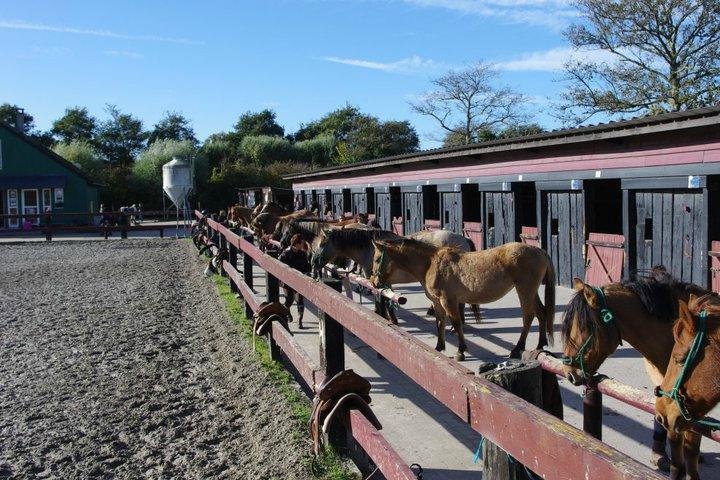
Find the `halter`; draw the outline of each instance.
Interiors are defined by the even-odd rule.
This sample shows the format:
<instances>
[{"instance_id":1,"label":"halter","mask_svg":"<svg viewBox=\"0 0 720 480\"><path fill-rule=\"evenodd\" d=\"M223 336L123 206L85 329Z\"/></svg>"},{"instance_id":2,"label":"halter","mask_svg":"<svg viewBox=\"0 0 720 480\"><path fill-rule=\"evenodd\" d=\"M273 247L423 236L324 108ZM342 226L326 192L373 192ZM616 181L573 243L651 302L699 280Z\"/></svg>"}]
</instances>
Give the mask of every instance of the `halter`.
<instances>
[{"instance_id":1,"label":"halter","mask_svg":"<svg viewBox=\"0 0 720 480\"><path fill-rule=\"evenodd\" d=\"M702 419L698 420L694 419L690 413L685 403L684 397L680 391L681 385L685 382L688 371L693 364L706 339L707 319L707 312L704 310L699 313L697 325L698 330L696 334L686 357L682 368L676 379L672 388L669 392L662 390L659 386L655 388L655 395L658 397L667 397L674 401L683 418L689 422L695 422L716 429L720 429L720 422L716 421Z\"/></svg>"},{"instance_id":2,"label":"halter","mask_svg":"<svg viewBox=\"0 0 720 480\"><path fill-rule=\"evenodd\" d=\"M564 356L561 359L562 363L569 366L575 364L579 366L585 378L589 377L587 370L585 368L584 357L586 352L589 347L594 335L592 332L581 346L576 355L572 357ZM608 307L605 295L601 288L593 286L592 288L595 292L600 301L600 307L599 312L604 325L609 325L614 323L616 328L618 329L618 335L620 339L620 345L622 345L622 338L620 334L619 328L616 322L614 322L615 318L613 313Z\"/></svg>"}]
</instances>

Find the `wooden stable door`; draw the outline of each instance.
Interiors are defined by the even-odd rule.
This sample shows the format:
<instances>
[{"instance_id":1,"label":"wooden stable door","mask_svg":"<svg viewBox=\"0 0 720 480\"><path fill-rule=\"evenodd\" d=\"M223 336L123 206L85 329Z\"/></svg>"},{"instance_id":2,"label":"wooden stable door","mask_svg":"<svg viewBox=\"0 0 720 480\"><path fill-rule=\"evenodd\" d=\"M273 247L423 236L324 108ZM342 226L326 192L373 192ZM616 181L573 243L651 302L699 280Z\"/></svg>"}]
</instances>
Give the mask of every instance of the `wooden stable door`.
<instances>
[{"instance_id":1,"label":"wooden stable door","mask_svg":"<svg viewBox=\"0 0 720 480\"><path fill-rule=\"evenodd\" d=\"M391 197L390 193L378 193L376 196L376 219L381 229L390 231L392 226L391 207Z\"/></svg>"},{"instance_id":2,"label":"wooden stable door","mask_svg":"<svg viewBox=\"0 0 720 480\"><path fill-rule=\"evenodd\" d=\"M368 213L367 206L367 193L352 193L352 214L364 213Z\"/></svg>"},{"instance_id":3,"label":"wooden stable door","mask_svg":"<svg viewBox=\"0 0 720 480\"><path fill-rule=\"evenodd\" d=\"M340 193L332 193L332 208L333 216L338 219L342 218L344 213L343 193L339 192Z\"/></svg>"},{"instance_id":4,"label":"wooden stable door","mask_svg":"<svg viewBox=\"0 0 720 480\"><path fill-rule=\"evenodd\" d=\"M720 293L720 241L711 241L711 248L709 252L711 262L711 287L714 292Z\"/></svg>"},{"instance_id":5,"label":"wooden stable door","mask_svg":"<svg viewBox=\"0 0 720 480\"><path fill-rule=\"evenodd\" d=\"M703 201L703 192L698 190L677 190L648 192L636 191L631 193L636 222L630 226L634 238L635 262L630 266L640 272L646 271L657 265L663 265L673 276L682 281L695 283L704 287L707 286L707 244L706 233L707 211Z\"/></svg>"},{"instance_id":6,"label":"wooden stable door","mask_svg":"<svg viewBox=\"0 0 720 480\"><path fill-rule=\"evenodd\" d=\"M441 204L441 224L443 229L459 234L463 234L462 214L462 196L461 192L440 192Z\"/></svg>"},{"instance_id":7,"label":"wooden stable door","mask_svg":"<svg viewBox=\"0 0 720 480\"><path fill-rule=\"evenodd\" d=\"M560 285L571 286L573 277L585 278L585 265L583 251L585 242L584 199L582 191L567 191L559 192L547 191L546 196L546 219L544 227L545 245L555 267L557 280Z\"/></svg>"},{"instance_id":8,"label":"wooden stable door","mask_svg":"<svg viewBox=\"0 0 720 480\"><path fill-rule=\"evenodd\" d=\"M424 220L423 215L423 193L408 192L403 193L404 233L406 235L422 230Z\"/></svg>"},{"instance_id":9,"label":"wooden stable door","mask_svg":"<svg viewBox=\"0 0 720 480\"><path fill-rule=\"evenodd\" d=\"M485 248L493 248L507 243L516 241L515 222L516 215L515 208L515 194L512 192L483 192L485 207L484 219L485 227Z\"/></svg>"}]
</instances>

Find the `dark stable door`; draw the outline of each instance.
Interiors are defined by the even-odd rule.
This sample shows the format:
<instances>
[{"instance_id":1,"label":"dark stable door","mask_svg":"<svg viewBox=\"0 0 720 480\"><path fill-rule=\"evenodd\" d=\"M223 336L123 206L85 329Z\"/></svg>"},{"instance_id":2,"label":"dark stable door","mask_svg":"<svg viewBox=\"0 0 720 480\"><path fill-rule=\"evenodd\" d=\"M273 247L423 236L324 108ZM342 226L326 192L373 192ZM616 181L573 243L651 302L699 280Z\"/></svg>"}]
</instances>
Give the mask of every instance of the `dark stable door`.
<instances>
[{"instance_id":1,"label":"dark stable door","mask_svg":"<svg viewBox=\"0 0 720 480\"><path fill-rule=\"evenodd\" d=\"M389 193L376 194L376 219L381 229L390 231L392 219L391 216L391 197Z\"/></svg>"},{"instance_id":2,"label":"dark stable door","mask_svg":"<svg viewBox=\"0 0 720 480\"><path fill-rule=\"evenodd\" d=\"M411 193L404 193L403 203L404 201L404 234L407 235L421 230L423 223L423 194L410 192Z\"/></svg>"},{"instance_id":3,"label":"dark stable door","mask_svg":"<svg viewBox=\"0 0 720 480\"><path fill-rule=\"evenodd\" d=\"M558 283L565 286L572 286L573 277L585 278L585 268L583 248L585 242L584 213L584 199L582 191L572 192L546 192L547 212L545 229L546 249L550 255L555 268Z\"/></svg>"},{"instance_id":4,"label":"dark stable door","mask_svg":"<svg viewBox=\"0 0 720 480\"><path fill-rule=\"evenodd\" d=\"M442 228L455 233L462 234L462 200L460 192L441 192L442 199L441 208L441 216Z\"/></svg>"},{"instance_id":5,"label":"dark stable door","mask_svg":"<svg viewBox=\"0 0 720 480\"><path fill-rule=\"evenodd\" d=\"M343 193L333 193L332 198L333 196L333 214L335 218L342 218L344 212L343 209Z\"/></svg>"},{"instance_id":6,"label":"dark stable door","mask_svg":"<svg viewBox=\"0 0 720 480\"><path fill-rule=\"evenodd\" d=\"M354 193L353 196L353 214L363 213L367 213L367 193Z\"/></svg>"},{"instance_id":7,"label":"dark stable door","mask_svg":"<svg viewBox=\"0 0 720 480\"><path fill-rule=\"evenodd\" d=\"M515 197L513 192L484 192L485 206L485 212L484 219L486 227L485 229L486 235L485 242L486 248L493 248L507 243L516 241L515 220L516 216L515 207Z\"/></svg>"},{"instance_id":8,"label":"dark stable door","mask_svg":"<svg viewBox=\"0 0 720 480\"><path fill-rule=\"evenodd\" d=\"M631 224L630 235L635 235L634 242L636 250L635 267L638 271L648 270L657 265L662 265L676 278L685 282L691 282L706 287L708 283L707 274L707 241L704 234L703 216L706 211L701 190L679 190L677 191L633 192L636 216L635 229Z\"/></svg>"}]
</instances>

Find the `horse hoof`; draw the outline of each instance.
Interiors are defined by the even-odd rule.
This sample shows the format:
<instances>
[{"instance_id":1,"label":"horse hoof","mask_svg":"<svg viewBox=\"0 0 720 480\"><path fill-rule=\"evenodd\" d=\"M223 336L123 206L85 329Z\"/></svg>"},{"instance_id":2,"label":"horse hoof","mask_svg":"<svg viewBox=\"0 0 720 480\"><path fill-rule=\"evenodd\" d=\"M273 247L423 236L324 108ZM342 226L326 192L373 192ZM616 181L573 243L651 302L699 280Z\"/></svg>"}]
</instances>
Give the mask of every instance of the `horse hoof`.
<instances>
[{"instance_id":1,"label":"horse hoof","mask_svg":"<svg viewBox=\"0 0 720 480\"><path fill-rule=\"evenodd\" d=\"M446 348L445 347L438 344L437 346L436 344L435 350L438 351L442 351Z\"/></svg>"},{"instance_id":2,"label":"horse hoof","mask_svg":"<svg viewBox=\"0 0 720 480\"><path fill-rule=\"evenodd\" d=\"M456 361L463 361L465 360L465 356L463 352L457 352L454 357Z\"/></svg>"},{"instance_id":3,"label":"horse hoof","mask_svg":"<svg viewBox=\"0 0 720 480\"><path fill-rule=\"evenodd\" d=\"M655 468L661 471L666 472L670 472L671 461L665 453L653 452L651 455L650 464Z\"/></svg>"}]
</instances>

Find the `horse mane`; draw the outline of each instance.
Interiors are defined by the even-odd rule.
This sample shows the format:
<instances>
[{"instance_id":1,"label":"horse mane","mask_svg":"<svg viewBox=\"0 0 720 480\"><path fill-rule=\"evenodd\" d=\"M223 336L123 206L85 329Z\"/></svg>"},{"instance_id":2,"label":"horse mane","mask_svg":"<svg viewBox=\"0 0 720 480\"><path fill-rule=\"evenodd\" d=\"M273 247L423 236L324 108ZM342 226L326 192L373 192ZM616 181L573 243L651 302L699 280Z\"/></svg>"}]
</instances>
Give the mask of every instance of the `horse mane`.
<instances>
[{"instance_id":1,"label":"horse mane","mask_svg":"<svg viewBox=\"0 0 720 480\"><path fill-rule=\"evenodd\" d=\"M350 246L360 248L366 248L372 245L372 241L378 239L385 240L397 237L394 233L382 230L372 230L366 229L352 228L350 229L333 229L325 233L327 241L332 242L341 247L345 247Z\"/></svg>"},{"instance_id":2,"label":"horse mane","mask_svg":"<svg viewBox=\"0 0 720 480\"><path fill-rule=\"evenodd\" d=\"M720 316L720 296L716 293L710 292L691 300L688 305L690 312L695 316L699 315L703 309L710 316L716 317Z\"/></svg>"},{"instance_id":3,"label":"horse mane","mask_svg":"<svg viewBox=\"0 0 720 480\"><path fill-rule=\"evenodd\" d=\"M649 272L649 276L636 274L634 279L622 282L620 286L632 292L650 315L661 321L671 323L678 318L678 301L691 293L702 295L708 293L705 289L694 284L680 281L675 278L662 266L656 266ZM582 291L578 291L574 294L563 315L561 334L564 342L577 348L570 336L574 320L577 319L580 329L594 334L603 330L603 325L599 315L593 315L593 308L588 304ZM599 340L597 335L594 335L594 349Z\"/></svg>"}]
</instances>

